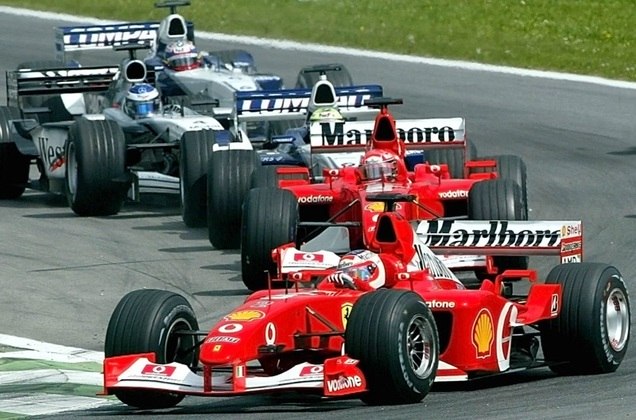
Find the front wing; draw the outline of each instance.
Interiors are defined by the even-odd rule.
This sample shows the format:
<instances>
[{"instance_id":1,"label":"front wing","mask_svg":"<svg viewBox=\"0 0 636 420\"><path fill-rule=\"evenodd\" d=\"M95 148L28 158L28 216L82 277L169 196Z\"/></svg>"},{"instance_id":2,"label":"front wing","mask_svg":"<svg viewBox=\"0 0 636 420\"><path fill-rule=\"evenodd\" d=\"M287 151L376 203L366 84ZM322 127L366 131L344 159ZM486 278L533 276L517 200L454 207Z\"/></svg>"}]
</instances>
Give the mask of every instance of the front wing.
<instances>
[{"instance_id":1,"label":"front wing","mask_svg":"<svg viewBox=\"0 0 636 420\"><path fill-rule=\"evenodd\" d=\"M204 367L202 375L195 374L185 365L179 363L159 364L152 362L155 358L153 353L111 357L104 360L104 394L111 394L124 389L145 389L200 396L227 396L290 390L318 393L328 396L340 396L360 393L366 391L366 381L361 371L357 366L358 361L345 356L328 359L322 364L301 363L282 373L275 375L264 375L263 371L243 364L221 367Z\"/></svg>"}]
</instances>

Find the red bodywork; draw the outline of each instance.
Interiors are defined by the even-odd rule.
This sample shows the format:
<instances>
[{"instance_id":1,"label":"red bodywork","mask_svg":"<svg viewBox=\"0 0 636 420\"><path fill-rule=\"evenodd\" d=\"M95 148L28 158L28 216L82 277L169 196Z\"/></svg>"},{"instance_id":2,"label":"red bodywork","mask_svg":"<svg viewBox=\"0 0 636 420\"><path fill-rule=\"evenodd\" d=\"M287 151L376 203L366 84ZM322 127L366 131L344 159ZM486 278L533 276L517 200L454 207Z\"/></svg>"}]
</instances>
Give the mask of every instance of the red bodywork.
<instances>
[{"instance_id":1,"label":"red bodywork","mask_svg":"<svg viewBox=\"0 0 636 420\"><path fill-rule=\"evenodd\" d=\"M327 396L355 394L365 391L365 378L355 359L347 358L344 337L348 315L359 297L369 292L339 288L322 280L313 288L311 281L335 270L322 268L293 271L282 269L282 255L287 252L298 253L301 259L292 254L292 261L304 260L321 261L326 258L321 252L311 253L311 258L304 258L307 254L288 245L275 249L273 254L279 266L280 278L294 283L288 290L273 289L263 290L250 295L243 304L222 318L210 331L200 347L200 365L203 375L194 375L187 366L176 364L156 365L149 354L107 358L104 365L106 393L114 393L118 388L153 389L196 395L234 395L255 392L268 392L293 389L320 393ZM415 231L409 222L398 213L382 212L379 223L389 223L396 233L394 241L383 241L373 236L369 242L371 249L378 252L386 268L388 288L412 290L420 295L432 311L439 332L440 359L436 381L459 381L484 374L504 372L511 367L511 350L514 328L557 317L561 306L561 289L559 285L538 283L533 270L508 270L491 281L486 279L478 290L471 290L449 277L433 276L429 270L407 271L406 266L413 254ZM563 254L566 241L581 241L580 221L573 237L568 227L552 229L556 240L550 242L551 253ZM502 294L502 284L508 278L525 278L531 283L526 297L511 299ZM563 222L564 226L575 226L575 222Z\"/></svg>"},{"instance_id":2,"label":"red bodywork","mask_svg":"<svg viewBox=\"0 0 636 420\"><path fill-rule=\"evenodd\" d=\"M387 151L398 156L398 170L395 178L372 181L363 180L360 167L354 166L323 170L323 183L311 183L308 168L296 167L281 167L276 171L287 178L279 181L279 187L290 191L296 196L299 206L300 222L314 222L355 223L358 227L350 227L351 249L362 248L369 243L378 213L385 210L383 204L373 200L373 196L379 194L413 195L414 201L398 203L393 210L410 220L426 220L467 215L468 192L476 182L497 177L495 160L467 161L465 165L465 178L452 178L447 165L416 164L413 171L408 171L405 162L406 148L411 147L420 150L428 146L443 147L465 147L464 139L437 143L406 143L396 128L396 121L385 104L376 116L373 130L365 148L365 156L380 151ZM492 168L483 172L471 172L472 168ZM342 150L357 150L355 146L341 146ZM321 151L319 147L313 146L314 150ZM330 146L324 150L334 148Z\"/></svg>"}]
</instances>

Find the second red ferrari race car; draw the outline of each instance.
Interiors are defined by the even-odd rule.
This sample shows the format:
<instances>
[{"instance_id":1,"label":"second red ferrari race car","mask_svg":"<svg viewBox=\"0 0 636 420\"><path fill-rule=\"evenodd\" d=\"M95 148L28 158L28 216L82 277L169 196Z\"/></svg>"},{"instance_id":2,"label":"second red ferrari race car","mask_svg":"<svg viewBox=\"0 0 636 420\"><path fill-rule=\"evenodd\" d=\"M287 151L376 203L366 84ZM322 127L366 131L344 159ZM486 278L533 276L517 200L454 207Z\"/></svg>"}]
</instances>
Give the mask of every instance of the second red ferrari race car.
<instances>
[{"instance_id":1,"label":"second red ferrari race car","mask_svg":"<svg viewBox=\"0 0 636 420\"><path fill-rule=\"evenodd\" d=\"M230 396L295 390L331 397L354 396L369 404L419 403L427 394L435 381L466 381L491 375L545 366L560 374L603 373L616 371L627 350L630 328L630 309L627 289L619 271L608 264L575 262L582 259L581 222L571 221L536 222L518 221L425 221L416 226L396 212L379 212L369 249L355 250L342 256L330 251L306 251L287 244L272 251L279 270L267 289L251 294L244 303L223 317L210 331L199 331L197 319L188 301L180 295L164 290L137 290L125 295L113 312L105 339L104 393L114 395L129 406L148 409L176 406L185 396ZM456 277L455 270L462 268L462 260L440 259L431 249L447 254L559 254L561 262L540 282L534 270L509 270L483 281L478 289L467 289ZM530 286L524 294L514 294L504 286L511 278L526 279L516 283ZM276 281L290 286L284 290L270 287ZM496 272L491 262L489 272Z\"/></svg>"}]
</instances>

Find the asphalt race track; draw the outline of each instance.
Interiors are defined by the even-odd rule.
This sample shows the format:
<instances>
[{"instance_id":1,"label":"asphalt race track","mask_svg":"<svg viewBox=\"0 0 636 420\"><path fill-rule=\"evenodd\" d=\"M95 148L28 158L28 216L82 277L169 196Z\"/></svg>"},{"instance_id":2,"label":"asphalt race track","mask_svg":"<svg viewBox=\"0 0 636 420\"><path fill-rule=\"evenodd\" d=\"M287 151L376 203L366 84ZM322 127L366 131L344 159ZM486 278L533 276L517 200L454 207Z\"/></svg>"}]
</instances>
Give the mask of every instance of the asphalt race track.
<instances>
[{"instance_id":1,"label":"asphalt race track","mask_svg":"<svg viewBox=\"0 0 636 420\"><path fill-rule=\"evenodd\" d=\"M404 99L404 106L392 108L399 117L466 117L468 133L482 156L503 153L521 155L528 167L528 193L532 219L583 220L586 260L610 263L620 269L632 293L636 293L636 119L636 89L624 89L581 83L354 57L251 47L260 70L278 73L292 86L299 66L329 62L345 62L357 82L382 83L387 96ZM187 229L182 222L176 200L155 197L139 204L127 204L119 215L106 218L77 218L60 198L29 190L20 200L0 202L0 333L101 352L109 316L122 295L137 288L161 288L183 293L193 305L202 328L209 327L248 295L241 281L238 251L220 252L210 247L205 229ZM356 400L327 401L295 395L208 399L191 397L175 408L161 413L163 418L190 417L258 419L325 419L380 418L385 419L430 418L474 419L623 418L633 415L636 392L636 342L632 346L617 373L599 376L557 377L546 368L465 385L436 386L420 405L371 408ZM61 22L0 14L2 72L16 68L20 62L53 58L52 28ZM133 418L138 416L121 404L73 414L78 417ZM531 259L543 277L556 261L547 257ZM241 46L199 40L199 48L210 50ZM81 58L85 64L97 63L95 54ZM2 88L0 102L4 105L7 93Z\"/></svg>"}]
</instances>

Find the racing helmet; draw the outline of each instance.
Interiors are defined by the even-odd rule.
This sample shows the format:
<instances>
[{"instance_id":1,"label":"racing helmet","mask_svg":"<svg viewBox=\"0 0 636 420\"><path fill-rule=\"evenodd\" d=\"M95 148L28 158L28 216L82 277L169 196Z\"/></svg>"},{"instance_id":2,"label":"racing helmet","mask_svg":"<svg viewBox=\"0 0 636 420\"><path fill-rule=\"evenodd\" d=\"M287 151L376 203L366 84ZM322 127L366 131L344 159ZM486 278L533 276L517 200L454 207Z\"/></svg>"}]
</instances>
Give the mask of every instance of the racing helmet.
<instances>
[{"instance_id":1,"label":"racing helmet","mask_svg":"<svg viewBox=\"0 0 636 420\"><path fill-rule=\"evenodd\" d=\"M344 121L344 118L337 108L333 107L320 107L313 111L310 116L309 119L310 122L323 122L340 121Z\"/></svg>"},{"instance_id":2,"label":"racing helmet","mask_svg":"<svg viewBox=\"0 0 636 420\"><path fill-rule=\"evenodd\" d=\"M386 279L385 269L383 263L378 254L368 250L354 250L342 256L337 267L337 272L348 275L360 289L376 289L385 285Z\"/></svg>"},{"instance_id":3,"label":"racing helmet","mask_svg":"<svg viewBox=\"0 0 636 420\"><path fill-rule=\"evenodd\" d=\"M398 173L398 156L391 152L384 150L371 150L362 157L360 168L359 167L362 181L384 180L396 180Z\"/></svg>"},{"instance_id":4,"label":"racing helmet","mask_svg":"<svg viewBox=\"0 0 636 420\"><path fill-rule=\"evenodd\" d=\"M155 113L160 112L161 104L158 90L153 86L147 83L138 83L130 87L126 95L125 100L124 110L127 115L134 119L145 118Z\"/></svg>"},{"instance_id":5,"label":"racing helmet","mask_svg":"<svg viewBox=\"0 0 636 420\"><path fill-rule=\"evenodd\" d=\"M175 71L181 71L195 69L201 67L201 57L195 45L190 41L178 41L166 45L164 62L167 67Z\"/></svg>"}]
</instances>

